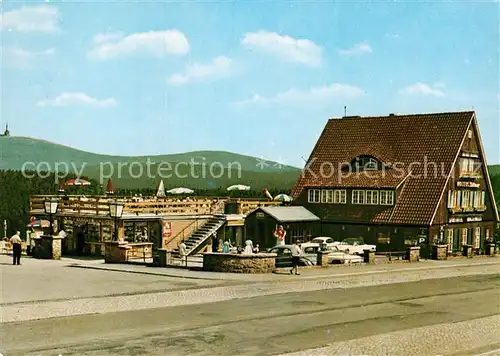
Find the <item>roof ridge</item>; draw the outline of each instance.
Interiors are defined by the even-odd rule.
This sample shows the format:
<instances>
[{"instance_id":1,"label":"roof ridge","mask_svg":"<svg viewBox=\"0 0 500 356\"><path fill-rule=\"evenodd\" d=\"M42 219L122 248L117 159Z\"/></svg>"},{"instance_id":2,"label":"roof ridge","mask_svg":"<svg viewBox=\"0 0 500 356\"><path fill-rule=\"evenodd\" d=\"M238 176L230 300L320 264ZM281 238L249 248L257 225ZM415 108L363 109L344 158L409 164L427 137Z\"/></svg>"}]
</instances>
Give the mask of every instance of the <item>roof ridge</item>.
<instances>
[{"instance_id":1,"label":"roof ridge","mask_svg":"<svg viewBox=\"0 0 500 356\"><path fill-rule=\"evenodd\" d=\"M417 113L405 114L406 113L399 114L393 113L393 114L373 116L364 116L358 115L350 116L336 117L338 118L332 117L327 120L335 120L358 119L365 119L388 118L398 118L405 117L409 118L420 117L427 117L443 115L458 114L468 114L472 115L475 114L475 110L465 110L463 111L459 111L437 112L431 112L423 113L415 114Z\"/></svg>"}]
</instances>

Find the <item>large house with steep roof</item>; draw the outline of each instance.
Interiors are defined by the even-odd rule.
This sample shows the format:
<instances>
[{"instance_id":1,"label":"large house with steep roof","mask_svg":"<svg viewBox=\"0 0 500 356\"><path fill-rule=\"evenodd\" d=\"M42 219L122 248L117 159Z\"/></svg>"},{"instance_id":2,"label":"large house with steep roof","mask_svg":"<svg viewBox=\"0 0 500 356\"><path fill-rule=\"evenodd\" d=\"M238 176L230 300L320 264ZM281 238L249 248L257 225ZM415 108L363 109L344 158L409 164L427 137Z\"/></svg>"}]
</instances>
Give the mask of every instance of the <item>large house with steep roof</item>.
<instances>
[{"instance_id":1,"label":"large house with steep roof","mask_svg":"<svg viewBox=\"0 0 500 356\"><path fill-rule=\"evenodd\" d=\"M478 250L492 237L495 225L499 220L475 112L460 112L386 116L380 117L347 117L329 120L314 148L306 166L293 189L294 205L303 205L321 219L321 234L339 239L362 236L366 243L376 244L378 251L403 251L406 246L421 245L423 254L432 243L441 242L448 244L449 251L459 251L465 243Z\"/></svg>"}]
</instances>

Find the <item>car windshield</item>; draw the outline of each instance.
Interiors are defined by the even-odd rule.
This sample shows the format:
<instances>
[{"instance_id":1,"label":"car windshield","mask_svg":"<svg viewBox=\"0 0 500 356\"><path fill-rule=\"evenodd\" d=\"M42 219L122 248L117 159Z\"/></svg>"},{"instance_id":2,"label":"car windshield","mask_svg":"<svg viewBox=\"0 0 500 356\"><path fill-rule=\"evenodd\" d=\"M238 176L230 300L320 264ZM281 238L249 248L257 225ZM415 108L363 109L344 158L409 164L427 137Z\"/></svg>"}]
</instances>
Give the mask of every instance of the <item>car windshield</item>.
<instances>
[{"instance_id":1,"label":"car windshield","mask_svg":"<svg viewBox=\"0 0 500 356\"><path fill-rule=\"evenodd\" d=\"M355 244L359 245L364 244L363 239L361 238L347 238L342 241L343 244L355 245Z\"/></svg>"},{"instance_id":2,"label":"car windshield","mask_svg":"<svg viewBox=\"0 0 500 356\"><path fill-rule=\"evenodd\" d=\"M317 243L323 243L324 241L324 239L320 238L316 238L314 239L310 242Z\"/></svg>"}]
</instances>

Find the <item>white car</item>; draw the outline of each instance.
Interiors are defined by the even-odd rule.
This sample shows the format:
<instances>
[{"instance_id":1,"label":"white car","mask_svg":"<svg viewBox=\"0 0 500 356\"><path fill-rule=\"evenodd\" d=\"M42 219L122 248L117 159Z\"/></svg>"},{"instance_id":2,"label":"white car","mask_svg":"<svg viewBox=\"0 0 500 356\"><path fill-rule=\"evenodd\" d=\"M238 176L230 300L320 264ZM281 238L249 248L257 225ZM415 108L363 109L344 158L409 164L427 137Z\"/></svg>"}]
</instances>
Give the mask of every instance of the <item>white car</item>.
<instances>
[{"instance_id":1,"label":"white car","mask_svg":"<svg viewBox=\"0 0 500 356\"><path fill-rule=\"evenodd\" d=\"M342 263L340 264L349 263L359 263L364 262L364 258L360 256L350 254L346 252L340 251L337 246L327 247L328 257L328 263ZM311 254L317 254L321 247L321 244L309 242L311 243L301 244L302 250L304 253Z\"/></svg>"},{"instance_id":2,"label":"white car","mask_svg":"<svg viewBox=\"0 0 500 356\"><path fill-rule=\"evenodd\" d=\"M351 254L364 255L364 250L376 251L376 246L374 245L365 244L363 239L359 237L360 238L349 238L345 239L337 245L336 246L339 250Z\"/></svg>"},{"instance_id":3,"label":"white car","mask_svg":"<svg viewBox=\"0 0 500 356\"><path fill-rule=\"evenodd\" d=\"M309 242L310 243L325 244L329 247L335 246L341 243L337 241L332 240L334 239L330 237L316 237Z\"/></svg>"}]
</instances>

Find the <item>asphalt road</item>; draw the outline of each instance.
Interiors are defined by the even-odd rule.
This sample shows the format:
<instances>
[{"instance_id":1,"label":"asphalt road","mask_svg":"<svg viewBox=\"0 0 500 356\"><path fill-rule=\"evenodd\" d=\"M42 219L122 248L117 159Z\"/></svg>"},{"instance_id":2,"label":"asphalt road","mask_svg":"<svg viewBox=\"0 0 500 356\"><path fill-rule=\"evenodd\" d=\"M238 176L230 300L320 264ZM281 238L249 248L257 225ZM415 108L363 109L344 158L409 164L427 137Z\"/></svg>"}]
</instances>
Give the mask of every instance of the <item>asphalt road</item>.
<instances>
[{"instance_id":1,"label":"asphalt road","mask_svg":"<svg viewBox=\"0 0 500 356\"><path fill-rule=\"evenodd\" d=\"M500 275L482 275L347 289L336 289L308 292L297 292L196 305L67 317L2 324L2 351L5 356L22 355L211 355L263 355L280 354L332 345L355 345L359 352L372 355L402 354L399 348L407 337L404 355L473 355L500 349L500 339L490 335L500 327ZM441 329L443 342L429 344L431 336L439 335ZM335 354L332 349L322 354Z\"/></svg>"}]
</instances>

